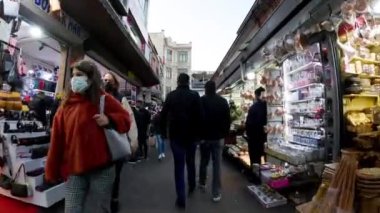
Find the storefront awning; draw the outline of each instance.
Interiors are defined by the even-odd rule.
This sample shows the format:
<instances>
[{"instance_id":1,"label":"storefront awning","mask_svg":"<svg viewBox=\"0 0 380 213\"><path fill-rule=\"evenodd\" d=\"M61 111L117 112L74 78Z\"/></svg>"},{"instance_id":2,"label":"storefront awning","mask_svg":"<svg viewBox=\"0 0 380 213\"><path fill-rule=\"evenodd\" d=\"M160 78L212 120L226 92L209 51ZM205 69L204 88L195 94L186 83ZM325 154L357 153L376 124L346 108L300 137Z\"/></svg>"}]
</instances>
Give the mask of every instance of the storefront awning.
<instances>
[{"instance_id":1,"label":"storefront awning","mask_svg":"<svg viewBox=\"0 0 380 213\"><path fill-rule=\"evenodd\" d=\"M118 61L122 62L124 66L128 70L118 70L122 73L127 73L130 71L140 80L135 82L141 82L141 86L149 87L158 84L159 80L148 62L127 31L126 27L123 24L121 19L112 7L109 1L105 0L83 0L79 1L65 0L60 0L62 9L74 19L94 37L96 41L99 41L112 55ZM96 51L96 47L89 44L86 48Z\"/></svg>"}]
</instances>

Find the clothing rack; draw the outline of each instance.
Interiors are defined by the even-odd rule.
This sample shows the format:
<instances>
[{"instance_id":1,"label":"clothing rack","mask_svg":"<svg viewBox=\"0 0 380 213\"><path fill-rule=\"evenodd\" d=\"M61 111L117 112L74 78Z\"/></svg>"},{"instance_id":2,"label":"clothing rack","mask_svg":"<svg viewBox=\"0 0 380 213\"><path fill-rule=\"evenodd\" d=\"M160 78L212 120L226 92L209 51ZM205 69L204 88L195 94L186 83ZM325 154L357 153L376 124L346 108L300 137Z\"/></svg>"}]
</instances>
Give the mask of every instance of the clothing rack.
<instances>
[{"instance_id":1,"label":"clothing rack","mask_svg":"<svg viewBox=\"0 0 380 213\"><path fill-rule=\"evenodd\" d=\"M19 51L21 51L21 48L15 46L10 44L9 43L2 40L0 40L0 43L4 44L8 46L18 50Z\"/></svg>"}]
</instances>

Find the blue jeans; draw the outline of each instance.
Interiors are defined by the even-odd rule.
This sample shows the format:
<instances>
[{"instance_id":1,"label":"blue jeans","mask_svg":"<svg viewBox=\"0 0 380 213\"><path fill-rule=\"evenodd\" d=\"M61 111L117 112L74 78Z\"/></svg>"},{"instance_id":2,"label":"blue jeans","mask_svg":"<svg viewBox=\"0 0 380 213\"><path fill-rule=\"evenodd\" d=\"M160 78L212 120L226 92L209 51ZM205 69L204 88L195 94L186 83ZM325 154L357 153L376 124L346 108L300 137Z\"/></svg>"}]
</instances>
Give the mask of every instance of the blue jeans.
<instances>
[{"instance_id":1,"label":"blue jeans","mask_svg":"<svg viewBox=\"0 0 380 213\"><path fill-rule=\"evenodd\" d=\"M183 145L178 141L171 141L171 146L173 154L174 159L175 173L175 182L177 197L177 202L181 204L186 204L185 177L185 162L187 169L187 177L188 181L189 191L194 191L196 184L195 164L196 142L185 145Z\"/></svg>"},{"instance_id":2,"label":"blue jeans","mask_svg":"<svg viewBox=\"0 0 380 213\"><path fill-rule=\"evenodd\" d=\"M199 179L199 184L204 185L206 185L207 173L207 169L210 159L211 156L212 160L213 173L212 186L212 192L213 196L217 196L220 195L221 191L221 165L222 151L224 143L224 139L219 139L221 140L207 140L203 142L200 146L201 154L200 168L199 173L200 174Z\"/></svg>"},{"instance_id":3,"label":"blue jeans","mask_svg":"<svg viewBox=\"0 0 380 213\"><path fill-rule=\"evenodd\" d=\"M156 142L158 151L158 155L164 154L165 152L165 139L163 139L162 135L157 134L156 136L155 134L156 140Z\"/></svg>"}]
</instances>

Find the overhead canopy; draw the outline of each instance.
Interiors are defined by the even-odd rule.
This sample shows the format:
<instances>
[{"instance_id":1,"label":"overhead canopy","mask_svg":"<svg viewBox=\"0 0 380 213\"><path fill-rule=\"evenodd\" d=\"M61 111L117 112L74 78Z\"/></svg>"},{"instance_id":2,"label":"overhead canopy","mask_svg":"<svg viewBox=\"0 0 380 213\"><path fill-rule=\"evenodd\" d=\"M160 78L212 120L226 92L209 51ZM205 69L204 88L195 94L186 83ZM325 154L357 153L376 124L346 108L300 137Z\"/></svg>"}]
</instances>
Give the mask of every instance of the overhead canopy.
<instances>
[{"instance_id":1,"label":"overhead canopy","mask_svg":"<svg viewBox=\"0 0 380 213\"><path fill-rule=\"evenodd\" d=\"M109 1L105 0L83 0L79 1L65 0L60 0L62 9L80 24L84 28L89 32L91 41L86 43L86 49L98 52L101 48L95 43L99 41L108 53L109 51L108 57L111 56L115 58L114 60L120 62L126 70L117 70L122 76L131 78L129 71L133 73L137 78L134 82L139 82L139 86L143 86L147 87L155 85L159 83L159 79L152 69L150 65L127 31L120 18L116 13ZM100 56L103 53L99 52Z\"/></svg>"}]
</instances>

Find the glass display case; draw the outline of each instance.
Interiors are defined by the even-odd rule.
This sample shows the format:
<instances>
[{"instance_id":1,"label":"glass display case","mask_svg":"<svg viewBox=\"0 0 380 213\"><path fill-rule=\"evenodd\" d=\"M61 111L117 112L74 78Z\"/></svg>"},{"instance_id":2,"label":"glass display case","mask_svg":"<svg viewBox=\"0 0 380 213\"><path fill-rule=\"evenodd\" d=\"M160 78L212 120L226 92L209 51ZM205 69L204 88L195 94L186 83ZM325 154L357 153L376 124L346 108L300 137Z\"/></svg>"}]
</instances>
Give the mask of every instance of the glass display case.
<instances>
[{"instance_id":1,"label":"glass display case","mask_svg":"<svg viewBox=\"0 0 380 213\"><path fill-rule=\"evenodd\" d=\"M283 65L285 75L284 79L285 83L285 97L286 125L285 132L287 142L313 148L319 148L324 146L323 141L325 137L325 97L325 86L323 80L323 72L319 45L317 42L302 54L298 54L286 60Z\"/></svg>"},{"instance_id":2,"label":"glass display case","mask_svg":"<svg viewBox=\"0 0 380 213\"><path fill-rule=\"evenodd\" d=\"M287 58L282 64L284 96L283 112L279 107L272 111L268 111L268 118L274 113L283 116L283 140L276 139L277 143L269 143L271 137L268 137L268 146L271 151L280 158L293 164L299 164L326 160L329 154L326 147L329 130L334 128L330 118L331 114L328 109L331 109L332 100L329 96L331 85L330 66L325 56L321 54L322 48L320 43L315 43L302 52ZM268 120L268 136L273 131Z\"/></svg>"}]
</instances>

